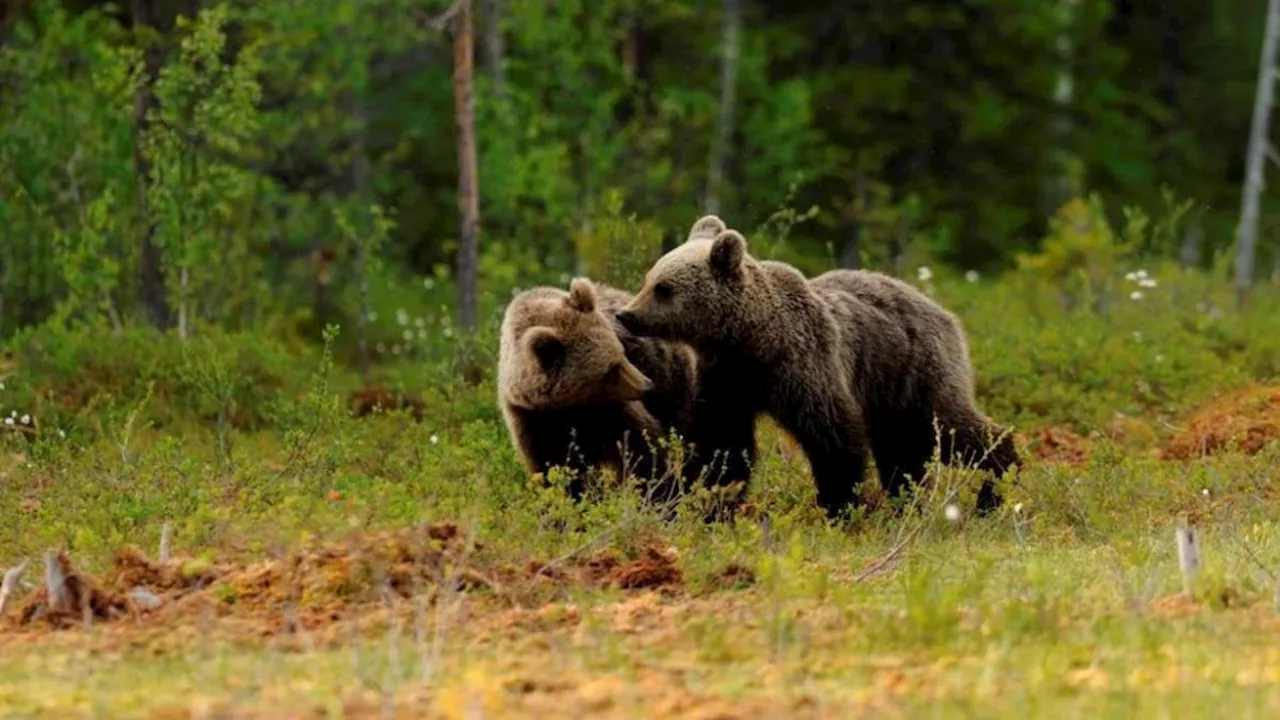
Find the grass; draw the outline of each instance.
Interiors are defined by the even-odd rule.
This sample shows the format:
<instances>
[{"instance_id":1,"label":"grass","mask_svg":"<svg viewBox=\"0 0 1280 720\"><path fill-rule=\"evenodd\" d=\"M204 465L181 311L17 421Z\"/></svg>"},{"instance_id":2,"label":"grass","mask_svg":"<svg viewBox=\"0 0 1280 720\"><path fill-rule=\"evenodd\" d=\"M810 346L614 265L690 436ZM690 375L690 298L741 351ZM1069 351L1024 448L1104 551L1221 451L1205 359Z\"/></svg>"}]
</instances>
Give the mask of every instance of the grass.
<instances>
[{"instance_id":1,"label":"grass","mask_svg":"<svg viewBox=\"0 0 1280 720\"><path fill-rule=\"evenodd\" d=\"M194 350L148 336L107 337L96 331L43 329L10 342L0 414L35 415L40 437L0 431L0 561L33 558L26 580L38 586L42 553L58 547L126 616L21 624L20 612L39 600L37 588L22 588L0 624L0 705L6 716L473 717L583 716L588 717L858 717L871 714L943 717L1272 717L1280 710L1277 587L1280 547L1275 478L1280 444L1255 441L1275 429L1264 403L1222 397L1228 390L1275 383L1279 318L1264 310L1210 318L1204 304L1229 290L1173 270L1159 276L1164 299L1078 315L1048 302L1010 322L1017 286L936 278L934 291L962 316L970 333L983 407L1000 420L1017 423L1028 458L999 513L982 519L971 514L978 477L962 469L939 467L900 514L878 503L846 525L828 525L816 507L806 464L766 423L748 512L732 524L703 524L693 508L669 521L617 488L582 508L570 504L554 481L524 474L493 408L492 379L460 384L447 354L384 364L378 381L422 394L422 419L401 412L353 418L346 401L360 383L323 353L292 354L258 335L211 336ZM1173 536L1182 521L1198 528L1203 562L1185 598ZM1202 458L1185 452L1190 428L1236 427L1249 441ZM142 547L147 581L122 580L117 552ZM140 583L156 591L162 605L148 612L119 598ZM173 560L154 559L164 523L173 528ZM1070 437L1079 452L1057 460L1045 437ZM1182 442L1178 460L1160 458L1172 439Z\"/></svg>"}]
</instances>

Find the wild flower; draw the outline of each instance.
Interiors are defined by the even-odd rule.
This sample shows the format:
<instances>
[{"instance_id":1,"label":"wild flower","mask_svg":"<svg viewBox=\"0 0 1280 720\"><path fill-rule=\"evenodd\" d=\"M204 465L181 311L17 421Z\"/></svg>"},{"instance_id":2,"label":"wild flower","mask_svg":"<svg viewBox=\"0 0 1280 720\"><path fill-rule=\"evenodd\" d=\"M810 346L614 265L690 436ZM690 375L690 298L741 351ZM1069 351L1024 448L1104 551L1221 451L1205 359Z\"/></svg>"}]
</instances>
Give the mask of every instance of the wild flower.
<instances>
[{"instance_id":1,"label":"wild flower","mask_svg":"<svg viewBox=\"0 0 1280 720\"><path fill-rule=\"evenodd\" d=\"M438 444L439 440L438 435L432 434L429 438L429 442L433 445Z\"/></svg>"},{"instance_id":2,"label":"wild flower","mask_svg":"<svg viewBox=\"0 0 1280 720\"><path fill-rule=\"evenodd\" d=\"M409 317L406 311L402 308L398 308L396 311L396 320L398 325L404 326L409 323Z\"/></svg>"},{"instance_id":3,"label":"wild flower","mask_svg":"<svg viewBox=\"0 0 1280 720\"><path fill-rule=\"evenodd\" d=\"M970 283L974 283L978 282L979 278L979 273L975 270L967 270L964 276L966 281Z\"/></svg>"},{"instance_id":4,"label":"wild flower","mask_svg":"<svg viewBox=\"0 0 1280 720\"><path fill-rule=\"evenodd\" d=\"M426 319L422 317L419 317L415 319L414 323L416 327L421 328L425 327L426 323Z\"/></svg>"},{"instance_id":5,"label":"wild flower","mask_svg":"<svg viewBox=\"0 0 1280 720\"><path fill-rule=\"evenodd\" d=\"M1150 288L1155 288L1157 285L1157 281L1152 278L1143 278L1138 280L1139 287Z\"/></svg>"},{"instance_id":6,"label":"wild flower","mask_svg":"<svg viewBox=\"0 0 1280 720\"><path fill-rule=\"evenodd\" d=\"M1132 301L1138 301L1142 299L1144 295L1140 290L1136 290L1131 292L1129 296Z\"/></svg>"},{"instance_id":7,"label":"wild flower","mask_svg":"<svg viewBox=\"0 0 1280 720\"><path fill-rule=\"evenodd\" d=\"M423 285L424 289L428 290L432 290L435 286L435 282L434 278L430 277L426 277L423 281Z\"/></svg>"},{"instance_id":8,"label":"wild flower","mask_svg":"<svg viewBox=\"0 0 1280 720\"><path fill-rule=\"evenodd\" d=\"M956 522L960 517L960 511L957 505L953 504L948 504L944 510L944 515L947 520L951 522Z\"/></svg>"},{"instance_id":9,"label":"wild flower","mask_svg":"<svg viewBox=\"0 0 1280 720\"><path fill-rule=\"evenodd\" d=\"M414 336L414 332L409 329L405 329L402 334L403 339L407 342L412 342Z\"/></svg>"},{"instance_id":10,"label":"wild flower","mask_svg":"<svg viewBox=\"0 0 1280 720\"><path fill-rule=\"evenodd\" d=\"M20 423L24 425L31 425L31 418L29 414L24 414L20 419Z\"/></svg>"},{"instance_id":11,"label":"wild flower","mask_svg":"<svg viewBox=\"0 0 1280 720\"><path fill-rule=\"evenodd\" d=\"M921 266L917 268L917 277L920 282L928 282L932 277L932 272L930 268L926 266Z\"/></svg>"}]
</instances>

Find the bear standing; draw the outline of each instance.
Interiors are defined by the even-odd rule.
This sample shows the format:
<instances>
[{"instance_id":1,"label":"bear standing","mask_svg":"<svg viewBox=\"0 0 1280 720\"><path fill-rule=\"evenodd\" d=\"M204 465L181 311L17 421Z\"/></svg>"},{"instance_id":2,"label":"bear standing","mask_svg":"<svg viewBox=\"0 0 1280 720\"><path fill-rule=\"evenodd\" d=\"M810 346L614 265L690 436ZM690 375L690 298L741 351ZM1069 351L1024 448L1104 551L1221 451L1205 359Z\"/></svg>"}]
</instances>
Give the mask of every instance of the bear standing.
<instances>
[{"instance_id":1,"label":"bear standing","mask_svg":"<svg viewBox=\"0 0 1280 720\"><path fill-rule=\"evenodd\" d=\"M660 481L650 492L660 502L674 498L676 481L702 480L715 484L747 480L755 454L753 416L728 416L718 421L726 405L719 398L713 376L704 386L704 371L689 345L634 336L617 324L614 313L632 297L627 293L579 278L572 281L569 292L542 286L518 294L505 310L501 332L498 375L499 404L512 441L530 471L543 473L560 464L574 472L569 489L576 500L582 494L587 467L609 466L620 478L628 471ZM692 446L683 468L669 468L670 458L658 448L657 439L672 428Z\"/></svg>"},{"instance_id":2,"label":"bear standing","mask_svg":"<svg viewBox=\"0 0 1280 720\"><path fill-rule=\"evenodd\" d=\"M878 273L835 269L810 280L786 263L757 260L747 253L745 238L712 215L696 222L686 243L663 256L647 274L644 287L617 315L620 325L637 334L687 342L755 399L755 411L771 415L800 443L811 465L820 506L832 517L854 502L870 445L883 486L891 496L899 495L908 476L920 480L935 446L935 415L943 442L940 455L944 462L966 461L1000 474L1019 460L1010 438L976 408L967 343L957 318L907 283ZM978 508L985 513L1002 502L989 478L979 491Z\"/></svg>"}]
</instances>

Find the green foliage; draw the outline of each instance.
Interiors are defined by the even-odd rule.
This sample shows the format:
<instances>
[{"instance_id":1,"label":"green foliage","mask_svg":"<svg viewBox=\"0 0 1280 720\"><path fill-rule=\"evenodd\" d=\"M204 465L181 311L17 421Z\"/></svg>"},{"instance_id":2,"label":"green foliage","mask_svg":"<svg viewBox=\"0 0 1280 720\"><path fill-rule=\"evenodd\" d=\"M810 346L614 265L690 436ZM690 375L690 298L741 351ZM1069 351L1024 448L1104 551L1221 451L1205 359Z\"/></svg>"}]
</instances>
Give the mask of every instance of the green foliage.
<instances>
[{"instance_id":1,"label":"green foliage","mask_svg":"<svg viewBox=\"0 0 1280 720\"><path fill-rule=\"evenodd\" d=\"M662 255L662 231L653 221L638 221L634 215L622 216L622 197L618 191L606 193L603 214L594 221L591 229L574 232L574 243L582 271L588 277L620 288L633 290L640 288L653 259Z\"/></svg>"}]
</instances>

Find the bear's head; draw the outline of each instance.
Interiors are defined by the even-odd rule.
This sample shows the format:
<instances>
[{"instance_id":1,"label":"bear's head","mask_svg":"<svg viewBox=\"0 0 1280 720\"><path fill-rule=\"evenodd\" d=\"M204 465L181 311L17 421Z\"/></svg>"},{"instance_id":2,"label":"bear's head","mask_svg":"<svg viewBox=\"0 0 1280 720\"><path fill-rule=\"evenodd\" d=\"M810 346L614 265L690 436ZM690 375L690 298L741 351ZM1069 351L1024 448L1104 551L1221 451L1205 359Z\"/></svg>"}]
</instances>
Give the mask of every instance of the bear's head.
<instances>
[{"instance_id":1,"label":"bear's head","mask_svg":"<svg viewBox=\"0 0 1280 720\"><path fill-rule=\"evenodd\" d=\"M744 310L744 261L748 260L745 238L738 232L727 228L720 218L709 214L698 220L693 226L685 243L661 257L647 273L643 288L617 315L619 323L627 330L635 334L685 342L695 346L713 345L734 335Z\"/></svg>"},{"instance_id":2,"label":"bear's head","mask_svg":"<svg viewBox=\"0 0 1280 720\"><path fill-rule=\"evenodd\" d=\"M586 278L574 278L568 293L554 288L534 288L518 295L507 308L502 325L499 370L499 387L504 399L517 406L529 409L552 409L581 405L640 400L653 386L653 382L627 359L612 321L597 309L598 300L594 285Z\"/></svg>"}]
</instances>

